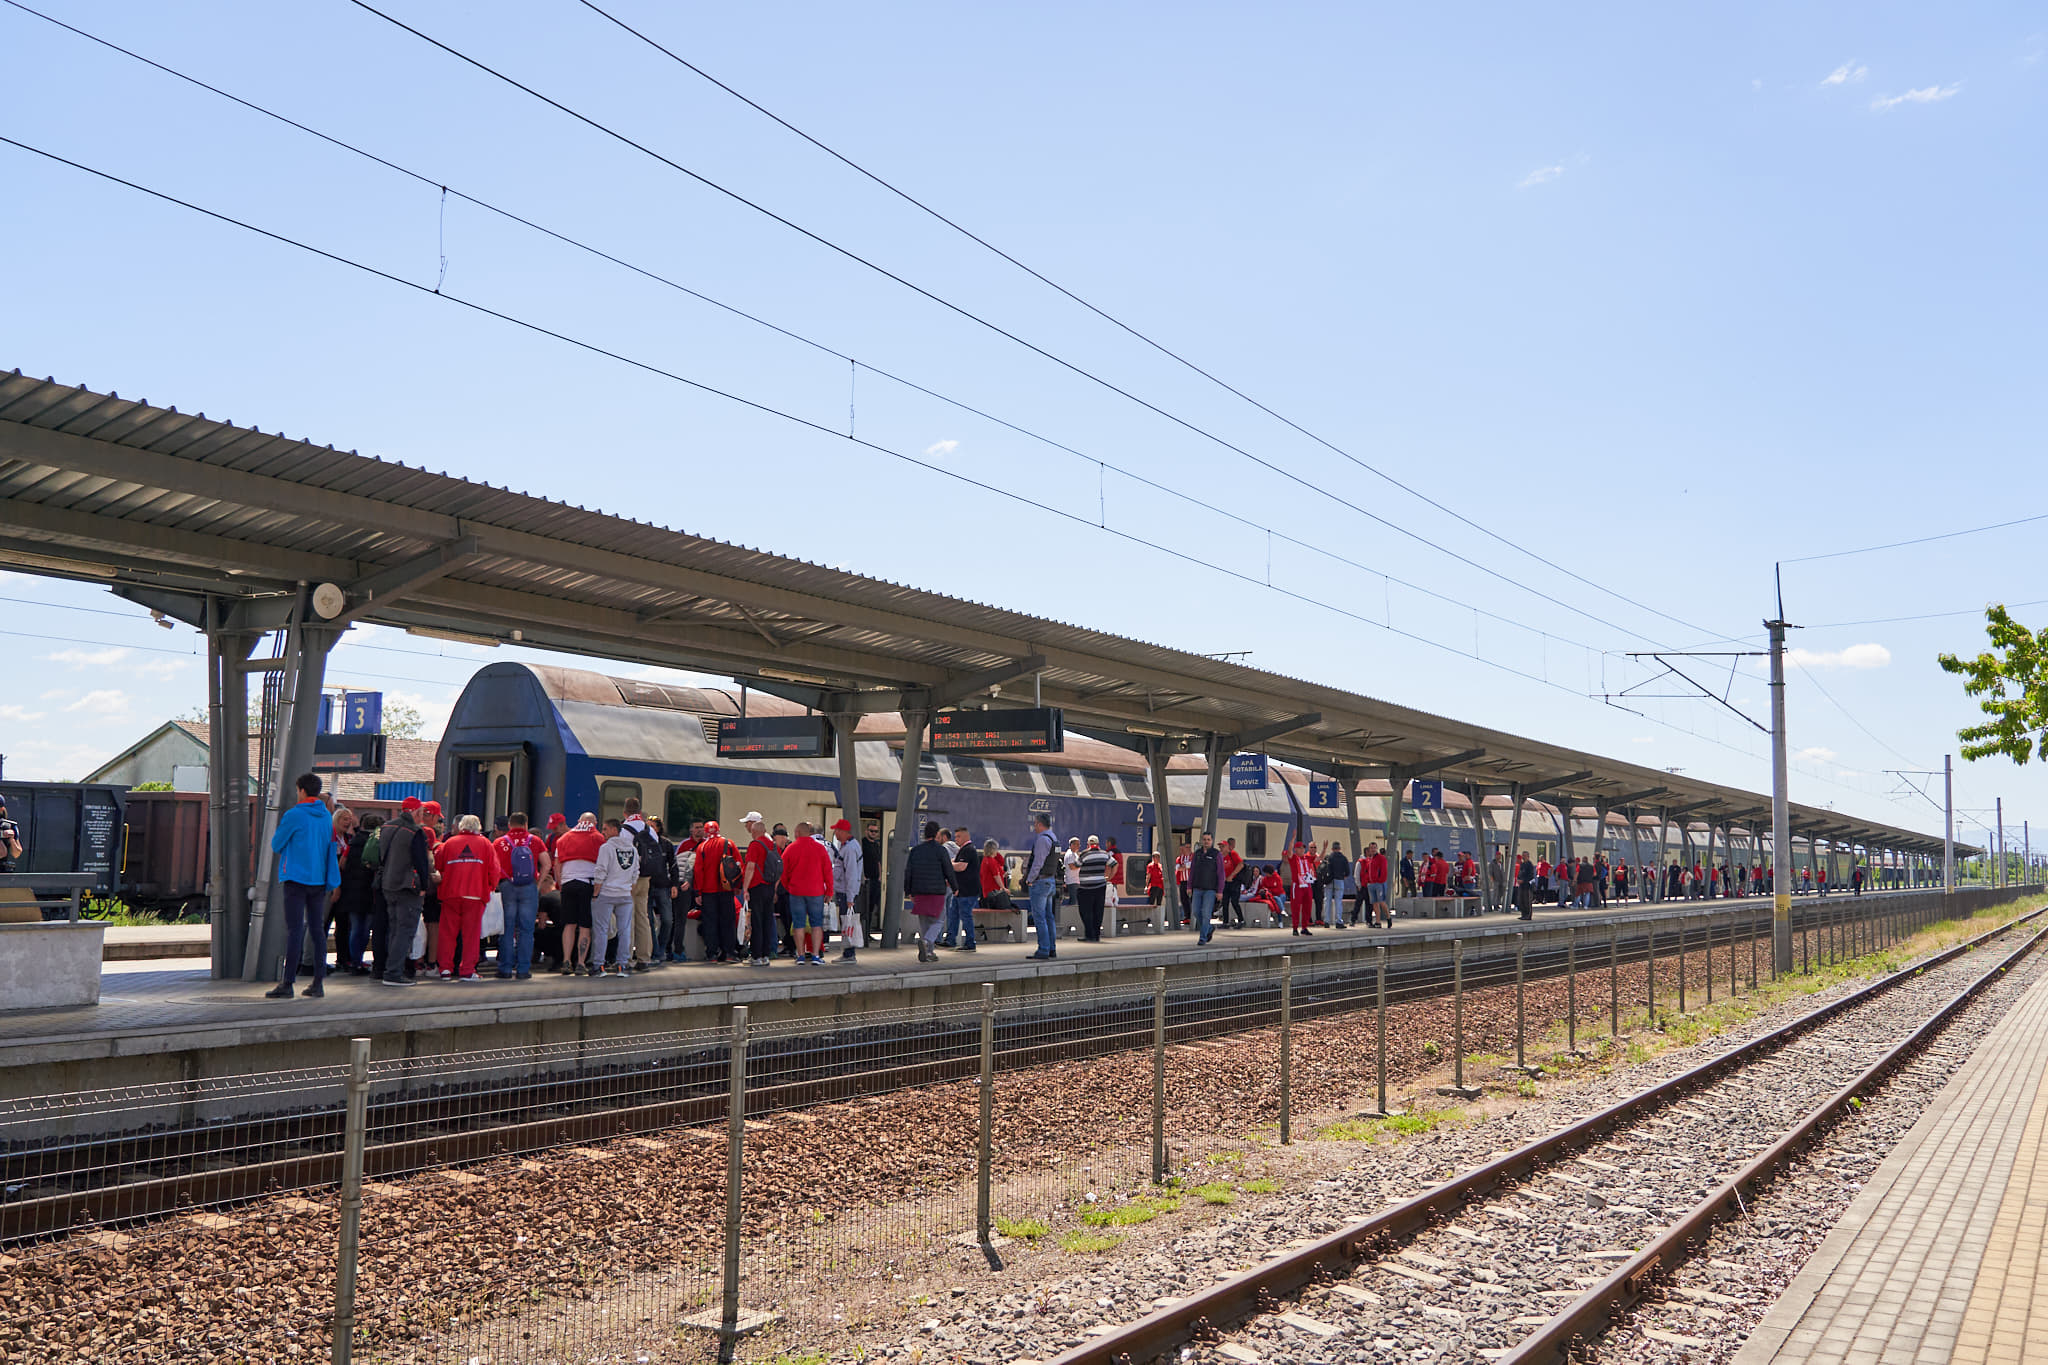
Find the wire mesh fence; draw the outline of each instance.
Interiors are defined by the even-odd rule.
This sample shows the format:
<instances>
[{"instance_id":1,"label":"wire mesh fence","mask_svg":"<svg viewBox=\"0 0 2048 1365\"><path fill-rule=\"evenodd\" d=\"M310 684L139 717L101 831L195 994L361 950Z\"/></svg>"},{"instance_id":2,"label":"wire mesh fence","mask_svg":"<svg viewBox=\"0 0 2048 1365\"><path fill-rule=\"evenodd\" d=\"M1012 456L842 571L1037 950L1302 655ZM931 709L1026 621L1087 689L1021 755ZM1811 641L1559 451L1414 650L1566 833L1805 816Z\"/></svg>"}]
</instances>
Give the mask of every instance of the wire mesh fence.
<instances>
[{"instance_id":1,"label":"wire mesh fence","mask_svg":"<svg viewBox=\"0 0 2048 1365\"><path fill-rule=\"evenodd\" d=\"M1772 977L1768 907L1688 903L1651 920L1432 935L1094 988L1045 990L872 1011L714 1028L410 1058L326 1067L30 1098L0 1103L0 1358L27 1361L325 1358L430 1363L766 1360L857 1336L1010 1259L1109 1255L1138 1227L1191 1201L1226 1203L1268 1178L1297 1119L1386 1108L1386 1076L1455 1061L1461 1083L1670 1012L1750 992ZM1966 916L2012 896L1986 890L1937 899L1802 902L1794 913L1794 971L1818 971L1891 945L1945 913Z\"/></svg>"}]
</instances>

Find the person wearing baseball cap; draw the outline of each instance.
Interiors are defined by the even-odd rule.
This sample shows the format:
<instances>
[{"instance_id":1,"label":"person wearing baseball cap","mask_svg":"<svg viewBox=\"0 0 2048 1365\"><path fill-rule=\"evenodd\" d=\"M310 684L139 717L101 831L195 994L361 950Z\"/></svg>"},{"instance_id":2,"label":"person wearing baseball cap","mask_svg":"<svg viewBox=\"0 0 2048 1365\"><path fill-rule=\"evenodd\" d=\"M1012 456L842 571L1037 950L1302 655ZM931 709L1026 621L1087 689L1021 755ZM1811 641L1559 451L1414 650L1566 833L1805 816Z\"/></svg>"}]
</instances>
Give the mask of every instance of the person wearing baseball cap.
<instances>
[{"instance_id":1,"label":"person wearing baseball cap","mask_svg":"<svg viewBox=\"0 0 2048 1365\"><path fill-rule=\"evenodd\" d=\"M830 845L833 876L833 896L838 912L838 923L843 949L839 962L855 963L857 949L863 945L863 931L859 915L859 898L864 877L864 856L862 842L853 837L853 824L842 817L830 826L833 839Z\"/></svg>"},{"instance_id":2,"label":"person wearing baseball cap","mask_svg":"<svg viewBox=\"0 0 2048 1365\"><path fill-rule=\"evenodd\" d=\"M742 890L748 917L748 966L769 967L779 940L775 914L776 869L770 866L771 855L779 866L780 854L767 836L764 816L759 811L749 811L741 820L751 837L743 858Z\"/></svg>"},{"instance_id":3,"label":"person wearing baseball cap","mask_svg":"<svg viewBox=\"0 0 2048 1365\"><path fill-rule=\"evenodd\" d=\"M740 957L736 887L728 881L723 867L727 859L737 859L737 851L732 843L721 835L716 819L705 822L703 840L694 851L691 881L699 909L699 929L708 963L738 962Z\"/></svg>"}]
</instances>

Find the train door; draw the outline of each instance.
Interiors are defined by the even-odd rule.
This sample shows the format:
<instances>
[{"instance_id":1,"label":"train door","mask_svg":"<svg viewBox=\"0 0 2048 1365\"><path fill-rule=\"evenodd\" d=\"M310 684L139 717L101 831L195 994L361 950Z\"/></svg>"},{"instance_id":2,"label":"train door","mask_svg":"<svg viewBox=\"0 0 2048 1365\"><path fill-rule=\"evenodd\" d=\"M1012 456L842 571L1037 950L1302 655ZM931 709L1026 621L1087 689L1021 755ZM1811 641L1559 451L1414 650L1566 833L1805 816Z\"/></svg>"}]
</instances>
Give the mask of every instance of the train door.
<instances>
[{"instance_id":1,"label":"train door","mask_svg":"<svg viewBox=\"0 0 2048 1365\"><path fill-rule=\"evenodd\" d=\"M498 818L517 812L530 812L530 765L523 747L517 750L474 753L457 751L452 794L458 807L449 815L476 814L487 831L493 829Z\"/></svg>"}]
</instances>

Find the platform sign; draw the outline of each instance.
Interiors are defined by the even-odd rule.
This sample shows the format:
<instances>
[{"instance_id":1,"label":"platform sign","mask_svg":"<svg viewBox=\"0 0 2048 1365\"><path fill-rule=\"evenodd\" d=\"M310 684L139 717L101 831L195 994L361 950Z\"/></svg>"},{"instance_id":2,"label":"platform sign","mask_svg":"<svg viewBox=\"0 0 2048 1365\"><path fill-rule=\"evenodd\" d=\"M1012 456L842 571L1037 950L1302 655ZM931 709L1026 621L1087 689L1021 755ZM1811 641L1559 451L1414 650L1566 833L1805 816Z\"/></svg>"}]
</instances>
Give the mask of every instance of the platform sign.
<instances>
[{"instance_id":1,"label":"platform sign","mask_svg":"<svg viewBox=\"0 0 2048 1365\"><path fill-rule=\"evenodd\" d=\"M1412 808L1419 810L1423 809L1440 810L1444 809L1444 783L1439 780L1416 779L1411 782L1409 796L1409 803Z\"/></svg>"},{"instance_id":2,"label":"platform sign","mask_svg":"<svg viewBox=\"0 0 2048 1365\"><path fill-rule=\"evenodd\" d=\"M311 767L317 772L349 772L380 773L385 770L386 752L386 738L381 734L321 734L316 737Z\"/></svg>"},{"instance_id":3,"label":"platform sign","mask_svg":"<svg viewBox=\"0 0 2048 1365\"><path fill-rule=\"evenodd\" d=\"M1337 781L1314 780L1309 783L1310 795L1309 806L1313 809L1335 809L1339 805L1340 785Z\"/></svg>"},{"instance_id":4,"label":"platform sign","mask_svg":"<svg viewBox=\"0 0 2048 1365\"><path fill-rule=\"evenodd\" d=\"M1266 754L1233 754L1229 761L1229 788L1234 791L1243 790L1266 790L1268 786L1268 762Z\"/></svg>"},{"instance_id":5,"label":"platform sign","mask_svg":"<svg viewBox=\"0 0 2048 1365\"><path fill-rule=\"evenodd\" d=\"M1061 708L1030 708L938 712L931 718L929 750L935 753L964 752L1033 752L1054 753L1063 751L1063 718Z\"/></svg>"},{"instance_id":6,"label":"platform sign","mask_svg":"<svg viewBox=\"0 0 2048 1365\"><path fill-rule=\"evenodd\" d=\"M716 751L720 758L758 759L777 758L827 758L835 756L834 732L828 717L812 716L732 717L720 719Z\"/></svg>"},{"instance_id":7,"label":"platform sign","mask_svg":"<svg viewBox=\"0 0 2048 1365\"><path fill-rule=\"evenodd\" d=\"M341 733L352 735L376 734L382 731L381 716L382 692L360 691L349 691L343 697Z\"/></svg>"}]
</instances>

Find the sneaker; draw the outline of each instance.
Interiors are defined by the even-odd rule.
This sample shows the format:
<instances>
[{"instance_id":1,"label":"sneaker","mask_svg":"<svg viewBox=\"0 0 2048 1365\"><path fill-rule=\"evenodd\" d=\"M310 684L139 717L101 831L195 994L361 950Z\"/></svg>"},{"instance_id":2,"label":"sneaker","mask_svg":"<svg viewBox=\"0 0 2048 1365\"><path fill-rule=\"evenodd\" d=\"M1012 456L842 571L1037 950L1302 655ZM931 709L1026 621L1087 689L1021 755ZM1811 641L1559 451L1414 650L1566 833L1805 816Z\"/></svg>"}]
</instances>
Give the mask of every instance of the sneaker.
<instances>
[{"instance_id":1,"label":"sneaker","mask_svg":"<svg viewBox=\"0 0 2048 1365\"><path fill-rule=\"evenodd\" d=\"M442 981L450 981L455 978L451 970L442 970L438 972L438 979Z\"/></svg>"},{"instance_id":2,"label":"sneaker","mask_svg":"<svg viewBox=\"0 0 2048 1365\"><path fill-rule=\"evenodd\" d=\"M533 974L529 971L519 971L514 974L516 980L524 981L530 979Z\"/></svg>"},{"instance_id":3,"label":"sneaker","mask_svg":"<svg viewBox=\"0 0 2048 1365\"><path fill-rule=\"evenodd\" d=\"M282 982L264 995L265 999L292 999L294 995L294 988L290 982Z\"/></svg>"},{"instance_id":4,"label":"sneaker","mask_svg":"<svg viewBox=\"0 0 2048 1365\"><path fill-rule=\"evenodd\" d=\"M474 983L480 979L475 972L458 977L458 981L464 983Z\"/></svg>"},{"instance_id":5,"label":"sneaker","mask_svg":"<svg viewBox=\"0 0 2048 1365\"><path fill-rule=\"evenodd\" d=\"M515 973L509 970L500 970L495 973L495 979L502 980L515 979Z\"/></svg>"},{"instance_id":6,"label":"sneaker","mask_svg":"<svg viewBox=\"0 0 2048 1365\"><path fill-rule=\"evenodd\" d=\"M964 945L960 951L968 953L977 951L975 944L970 943Z\"/></svg>"},{"instance_id":7,"label":"sneaker","mask_svg":"<svg viewBox=\"0 0 2048 1365\"><path fill-rule=\"evenodd\" d=\"M633 973L631 967L620 967L615 974L620 978L629 978Z\"/></svg>"},{"instance_id":8,"label":"sneaker","mask_svg":"<svg viewBox=\"0 0 2048 1365\"><path fill-rule=\"evenodd\" d=\"M378 978L381 985L395 987L409 987L417 984L416 979L401 977L395 979L387 976Z\"/></svg>"},{"instance_id":9,"label":"sneaker","mask_svg":"<svg viewBox=\"0 0 2048 1365\"><path fill-rule=\"evenodd\" d=\"M849 948L843 950L839 960L842 963L849 964L857 962L856 950Z\"/></svg>"}]
</instances>

